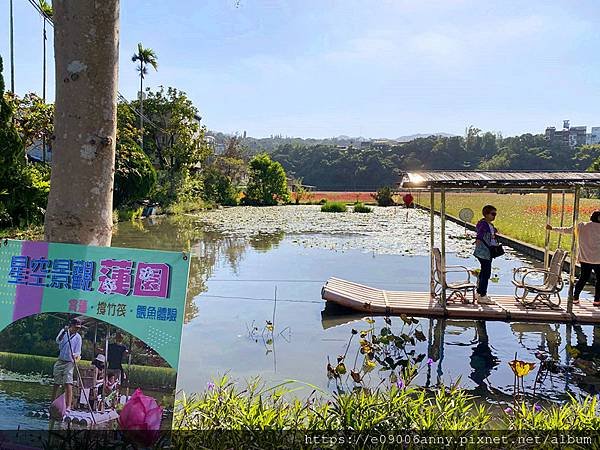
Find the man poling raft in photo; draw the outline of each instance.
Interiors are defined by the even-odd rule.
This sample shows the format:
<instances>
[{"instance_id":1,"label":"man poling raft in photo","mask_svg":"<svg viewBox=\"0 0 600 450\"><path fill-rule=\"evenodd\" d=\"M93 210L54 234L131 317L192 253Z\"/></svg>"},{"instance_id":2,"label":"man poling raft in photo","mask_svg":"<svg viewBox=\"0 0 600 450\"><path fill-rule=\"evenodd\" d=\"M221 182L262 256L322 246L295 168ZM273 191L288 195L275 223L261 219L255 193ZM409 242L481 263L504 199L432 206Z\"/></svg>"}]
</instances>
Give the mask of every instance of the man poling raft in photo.
<instances>
[{"instance_id":1,"label":"man poling raft in photo","mask_svg":"<svg viewBox=\"0 0 600 450\"><path fill-rule=\"evenodd\" d=\"M66 410L70 412L73 396L73 377L76 363L81 358L82 340L81 336L78 332L81 327L81 323L78 319L74 318L69 321L69 325L64 327L55 338L59 348L59 355L53 369L54 382L52 399L56 399L59 387L64 385Z\"/></svg>"}]
</instances>

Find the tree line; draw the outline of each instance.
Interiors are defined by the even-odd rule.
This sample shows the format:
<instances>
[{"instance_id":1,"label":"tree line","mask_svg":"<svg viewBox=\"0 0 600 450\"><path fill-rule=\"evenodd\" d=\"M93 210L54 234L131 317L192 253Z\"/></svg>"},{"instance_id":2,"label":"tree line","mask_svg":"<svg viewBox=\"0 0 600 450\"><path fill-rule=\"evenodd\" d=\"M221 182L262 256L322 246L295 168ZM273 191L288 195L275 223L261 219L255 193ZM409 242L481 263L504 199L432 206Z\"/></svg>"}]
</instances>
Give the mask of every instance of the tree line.
<instances>
[{"instance_id":1,"label":"tree line","mask_svg":"<svg viewBox=\"0 0 600 450\"><path fill-rule=\"evenodd\" d=\"M240 203L252 205L270 205L289 200L286 175L282 167L265 153L257 153L253 157L235 136L227 138L226 152L217 156L205 138L207 129L201 122L198 110L185 93L175 88L162 86L155 90L146 87L142 106L140 99L128 101L121 96L116 106L116 142L113 199L113 209L127 212L142 210L141 201L160 205L166 212L182 212L198 210L214 205L236 205ZM48 201L52 168L50 156L62 150L54 144L54 105L46 103L33 92L22 97L3 90L2 61L0 57L0 228L19 227L43 223ZM48 145L42 161L35 164L28 160L27 150L43 141Z\"/></svg>"},{"instance_id":2,"label":"tree line","mask_svg":"<svg viewBox=\"0 0 600 450\"><path fill-rule=\"evenodd\" d=\"M287 172L320 190L374 190L381 185L392 185L398 181L399 174L404 171L429 170L600 170L600 145L587 145L573 148L548 141L544 135L528 133L512 137L506 137L469 126L464 136L430 136L395 145L373 144L357 148L352 146L283 144L272 152L273 159L281 163Z\"/></svg>"}]
</instances>

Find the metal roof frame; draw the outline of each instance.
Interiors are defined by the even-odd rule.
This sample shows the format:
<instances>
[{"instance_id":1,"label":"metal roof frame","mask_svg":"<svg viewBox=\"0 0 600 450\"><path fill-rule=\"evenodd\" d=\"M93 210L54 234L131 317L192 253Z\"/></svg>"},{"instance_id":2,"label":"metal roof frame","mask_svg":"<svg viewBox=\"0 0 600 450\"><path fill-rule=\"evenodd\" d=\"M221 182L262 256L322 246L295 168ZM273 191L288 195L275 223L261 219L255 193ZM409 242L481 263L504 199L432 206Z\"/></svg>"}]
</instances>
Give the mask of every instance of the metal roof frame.
<instances>
[{"instance_id":1,"label":"metal roof frame","mask_svg":"<svg viewBox=\"0 0 600 450\"><path fill-rule=\"evenodd\" d=\"M398 184L400 188L411 189L439 189L443 188L447 190L492 189L516 189L534 192L542 190L568 190L580 187L600 188L600 172L562 171L437 171L423 171L405 172Z\"/></svg>"}]
</instances>

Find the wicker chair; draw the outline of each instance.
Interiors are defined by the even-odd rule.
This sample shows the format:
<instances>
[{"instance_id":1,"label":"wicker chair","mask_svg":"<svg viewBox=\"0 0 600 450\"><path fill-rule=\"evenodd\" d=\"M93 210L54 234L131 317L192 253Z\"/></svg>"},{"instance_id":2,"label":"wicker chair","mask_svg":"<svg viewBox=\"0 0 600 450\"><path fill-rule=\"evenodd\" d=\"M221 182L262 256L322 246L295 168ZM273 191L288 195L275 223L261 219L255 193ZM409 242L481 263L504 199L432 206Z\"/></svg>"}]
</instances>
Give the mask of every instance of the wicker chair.
<instances>
[{"instance_id":1,"label":"wicker chair","mask_svg":"<svg viewBox=\"0 0 600 450\"><path fill-rule=\"evenodd\" d=\"M515 298L526 306L533 307L537 304L545 304L553 308L559 307L561 302L560 292L564 286L564 282L561 275L565 260L568 252L558 248L553 255L548 269L542 269L523 267L515 269L512 282L515 286ZM542 275L541 282L536 284L530 277Z\"/></svg>"},{"instance_id":2,"label":"wicker chair","mask_svg":"<svg viewBox=\"0 0 600 450\"><path fill-rule=\"evenodd\" d=\"M436 298L440 299L443 288L449 293L446 298L446 301L454 301L458 300L463 303L475 302L475 297L476 283L471 281L471 272L466 266L454 265L442 267L441 253L439 248L433 248L434 264L434 293ZM445 276L449 273L464 273L467 279L454 282L448 282Z\"/></svg>"}]
</instances>

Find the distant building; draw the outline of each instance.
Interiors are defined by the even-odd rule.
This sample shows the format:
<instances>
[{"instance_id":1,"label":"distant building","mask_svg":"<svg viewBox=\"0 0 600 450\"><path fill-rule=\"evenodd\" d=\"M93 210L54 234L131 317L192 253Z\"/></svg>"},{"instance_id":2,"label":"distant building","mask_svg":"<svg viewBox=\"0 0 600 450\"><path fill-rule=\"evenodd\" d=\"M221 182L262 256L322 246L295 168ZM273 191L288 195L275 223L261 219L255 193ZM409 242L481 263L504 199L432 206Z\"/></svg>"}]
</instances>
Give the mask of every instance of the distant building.
<instances>
[{"instance_id":1,"label":"distant building","mask_svg":"<svg viewBox=\"0 0 600 450\"><path fill-rule=\"evenodd\" d=\"M600 127L591 127L591 131L592 132L587 135L587 144L591 145L595 145L600 144Z\"/></svg>"},{"instance_id":2,"label":"distant building","mask_svg":"<svg viewBox=\"0 0 600 450\"><path fill-rule=\"evenodd\" d=\"M569 146L574 147L581 146L586 144L586 138L587 126L578 126L576 127L570 127L569 132Z\"/></svg>"},{"instance_id":3,"label":"distant building","mask_svg":"<svg viewBox=\"0 0 600 450\"><path fill-rule=\"evenodd\" d=\"M557 143L563 146L567 146L572 148L588 144L594 142L600 143L600 127L592 127L592 133L588 134L587 131L587 126L570 126L570 120L563 120L563 130L558 130L554 127L547 127L545 131L545 137L552 144Z\"/></svg>"}]
</instances>

